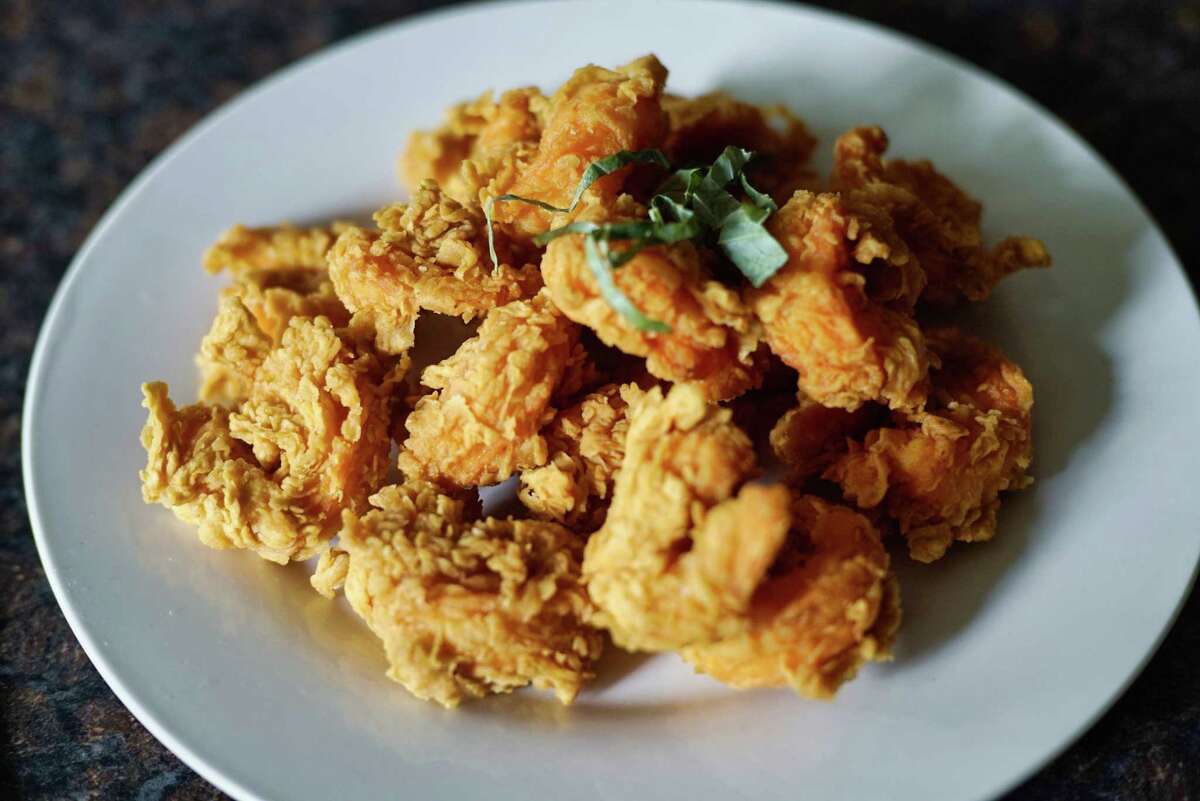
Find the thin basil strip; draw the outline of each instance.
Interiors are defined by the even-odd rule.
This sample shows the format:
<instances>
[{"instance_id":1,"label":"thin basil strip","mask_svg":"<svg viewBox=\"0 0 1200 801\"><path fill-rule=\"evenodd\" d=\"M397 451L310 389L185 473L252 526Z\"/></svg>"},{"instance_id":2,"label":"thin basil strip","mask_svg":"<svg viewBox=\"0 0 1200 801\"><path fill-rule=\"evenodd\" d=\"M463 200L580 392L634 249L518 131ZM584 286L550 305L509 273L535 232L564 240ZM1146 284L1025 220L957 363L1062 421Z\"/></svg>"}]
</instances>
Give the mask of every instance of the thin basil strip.
<instances>
[{"instance_id":1,"label":"thin basil strip","mask_svg":"<svg viewBox=\"0 0 1200 801\"><path fill-rule=\"evenodd\" d=\"M664 333L672 330L666 324L648 317L642 313L616 285L613 273L613 266L607 250L607 242L587 235L584 244L587 263L592 271L602 295L611 306L637 329L654 333Z\"/></svg>"},{"instance_id":2,"label":"thin basil strip","mask_svg":"<svg viewBox=\"0 0 1200 801\"><path fill-rule=\"evenodd\" d=\"M753 157L753 152L734 146L727 146L706 173L709 180L722 189L741 174L743 168Z\"/></svg>"},{"instance_id":3,"label":"thin basil strip","mask_svg":"<svg viewBox=\"0 0 1200 801\"><path fill-rule=\"evenodd\" d=\"M488 198L483 204L483 210L486 228L489 253L494 271L499 269L500 266L495 247L494 234L494 228L492 216L493 198Z\"/></svg>"},{"instance_id":4,"label":"thin basil strip","mask_svg":"<svg viewBox=\"0 0 1200 801\"><path fill-rule=\"evenodd\" d=\"M576 189L569 206L564 209L555 209L550 206L550 210L568 212L574 210L588 188L598 179L615 172L631 164L651 164L670 170L670 165L665 155L659 149L646 149L637 151L621 151L593 162L587 167Z\"/></svg>"},{"instance_id":5,"label":"thin basil strip","mask_svg":"<svg viewBox=\"0 0 1200 801\"><path fill-rule=\"evenodd\" d=\"M743 172L739 177L743 190L753 203L761 208L767 209L770 213L774 213L778 208L774 200L768 195L756 189L749 181Z\"/></svg>"},{"instance_id":6,"label":"thin basil strip","mask_svg":"<svg viewBox=\"0 0 1200 801\"><path fill-rule=\"evenodd\" d=\"M771 211L745 202L723 222L717 244L755 288L760 287L786 263L788 258L787 252L762 224Z\"/></svg>"},{"instance_id":7,"label":"thin basil strip","mask_svg":"<svg viewBox=\"0 0 1200 801\"><path fill-rule=\"evenodd\" d=\"M517 201L536 206L552 213L568 213L574 210L589 187L597 180L631 164L653 164L669 170L671 166L665 155L659 149L645 149L636 151L621 151L593 162L586 168L568 206L558 207L542 201L513 194L505 194L486 200L483 208L487 230L489 252L494 268L499 267L494 240L493 206L495 202ZM537 244L545 244L534 239Z\"/></svg>"}]
</instances>

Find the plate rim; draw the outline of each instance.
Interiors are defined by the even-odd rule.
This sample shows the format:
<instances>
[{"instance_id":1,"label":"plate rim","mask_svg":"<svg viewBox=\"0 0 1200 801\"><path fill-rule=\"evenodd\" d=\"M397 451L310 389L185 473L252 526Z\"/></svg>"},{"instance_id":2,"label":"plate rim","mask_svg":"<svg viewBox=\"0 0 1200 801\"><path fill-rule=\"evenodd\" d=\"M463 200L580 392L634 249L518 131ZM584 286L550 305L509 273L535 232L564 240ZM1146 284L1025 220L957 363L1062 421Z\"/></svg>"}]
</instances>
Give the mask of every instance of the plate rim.
<instances>
[{"instance_id":1,"label":"plate rim","mask_svg":"<svg viewBox=\"0 0 1200 801\"><path fill-rule=\"evenodd\" d=\"M107 686L141 725L191 769L222 792L240 801L270 801L216 768L180 739L139 701L136 690L123 682L79 617L47 543L39 491L33 478L36 453L32 433L45 377L52 328L56 330L63 306L84 264L106 231L117 223L125 209L164 168L191 145L245 105L313 67L378 38L384 38L404 27L491 10L500 13L512 7L546 4L595 4L594 0L472 0L399 17L335 41L255 81L209 112L144 166L134 179L120 192L88 234L64 272L46 309L31 357L22 403L21 426L22 487L36 550L55 599L71 631ZM676 3L771 8L863 29L929 55L1004 93L1011 100L1034 111L1095 161L1132 201L1162 241L1176 271L1182 275L1193 312L1193 322L1200 324L1200 299L1173 244L1141 198L1105 157L1059 116L1007 80L935 44L877 22L842 12L784 0L671 0ZM1173 629L1200 576L1200 563L1197 559L1170 614L1164 618L1152 644L1125 678L1116 685L1090 715L1084 718L1052 748L1001 783L985 791L981 798L995 799L1019 786L1069 749L1120 700L1149 664Z\"/></svg>"}]
</instances>

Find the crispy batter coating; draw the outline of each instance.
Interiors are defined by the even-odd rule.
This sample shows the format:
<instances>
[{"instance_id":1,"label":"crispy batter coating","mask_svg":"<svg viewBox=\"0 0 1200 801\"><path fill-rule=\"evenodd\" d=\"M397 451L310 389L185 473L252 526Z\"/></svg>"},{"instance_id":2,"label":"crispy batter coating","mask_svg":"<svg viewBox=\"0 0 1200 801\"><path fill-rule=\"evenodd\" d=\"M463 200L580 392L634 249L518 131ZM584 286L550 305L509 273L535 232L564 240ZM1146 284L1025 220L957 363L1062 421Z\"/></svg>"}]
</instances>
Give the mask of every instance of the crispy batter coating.
<instances>
[{"instance_id":1,"label":"crispy batter coating","mask_svg":"<svg viewBox=\"0 0 1200 801\"><path fill-rule=\"evenodd\" d=\"M202 401L232 405L245 400L249 395L256 372L275 345L270 335L263 331L250 311L237 296L231 293L223 296L219 302L218 311L210 330L203 339L195 360L201 372L201 386L199 394Z\"/></svg>"},{"instance_id":2,"label":"crispy batter coating","mask_svg":"<svg viewBox=\"0 0 1200 801\"><path fill-rule=\"evenodd\" d=\"M258 326L274 346L278 344L291 318L325 316L336 326L344 326L350 317L335 294L326 269L326 254L339 233L348 227L346 223L335 222L325 226L298 228L287 224L258 228L236 225L226 231L204 254L203 267L214 274L227 269L233 277L233 283L221 291L220 298L235 298L251 312ZM234 405L247 397L255 363L242 357L239 350L249 345L253 335L238 311L223 303L196 359L201 375L200 400Z\"/></svg>"},{"instance_id":3,"label":"crispy batter coating","mask_svg":"<svg viewBox=\"0 0 1200 801\"><path fill-rule=\"evenodd\" d=\"M283 268L253 271L241 277L232 285L221 291L222 297L231 295L237 297L253 315L260 328L278 344L292 317L326 316L335 327L342 327L349 323L350 313L337 297L327 270L293 269Z\"/></svg>"},{"instance_id":4,"label":"crispy batter coating","mask_svg":"<svg viewBox=\"0 0 1200 801\"><path fill-rule=\"evenodd\" d=\"M864 661L889 659L889 652L900 618L898 583L889 573L889 557L871 523L857 512L807 495L796 495L791 505L792 523L789 540L750 602L748 629L742 634L713 643L684 648L681 655L700 671L736 688L788 686L800 694L812 698L831 699L842 684L853 678Z\"/></svg>"},{"instance_id":5,"label":"crispy batter coating","mask_svg":"<svg viewBox=\"0 0 1200 801\"><path fill-rule=\"evenodd\" d=\"M169 399L166 385L155 381L142 387L149 418L141 437L149 459L141 474L144 501L161 503L183 520L198 526L201 541L214 548L247 548L276 563L307 559L324 549L337 529L342 508L358 509L385 478L390 444L388 433L388 390L391 379L375 355L340 337L327 320L294 318L281 340L255 371L249 397L234 410L199 403L177 409Z\"/></svg>"},{"instance_id":6,"label":"crispy batter coating","mask_svg":"<svg viewBox=\"0 0 1200 801\"><path fill-rule=\"evenodd\" d=\"M604 526L588 540L583 571L591 595L600 610L596 619L621 647L633 650L665 650L718 640L745 631L748 602L787 535L789 494L786 488L744 484L756 468L752 443L732 422L729 410L707 404L702 392L692 384L675 385L665 399L660 388L631 394L626 449Z\"/></svg>"},{"instance_id":7,"label":"crispy batter coating","mask_svg":"<svg viewBox=\"0 0 1200 801\"><path fill-rule=\"evenodd\" d=\"M850 439L861 439L869 430L883 424L887 419L885 409L873 404L864 405L853 411L837 408L824 407L808 398L801 398L798 405L786 412L776 423L769 436L769 442L774 453L789 469L790 478L797 483L818 476L848 449Z\"/></svg>"},{"instance_id":8,"label":"crispy batter coating","mask_svg":"<svg viewBox=\"0 0 1200 801\"><path fill-rule=\"evenodd\" d=\"M672 330L664 333L645 332L632 325L604 299L586 257L582 236L564 236L550 242L542 261L542 274L553 301L569 318L592 329L600 340L629 354L646 357L646 367L654 376L674 382L694 382L700 385L709 401L733 398L761 383L765 363L758 351L761 329L735 289L715 279L710 268L710 256L688 242L644 249L614 273L617 286L646 316L666 323ZM582 220L627 219L625 204L618 204L619 211L609 212L592 205L579 216Z\"/></svg>"},{"instance_id":9,"label":"crispy batter coating","mask_svg":"<svg viewBox=\"0 0 1200 801\"><path fill-rule=\"evenodd\" d=\"M510 301L533 296L542 286L536 259L530 261L498 231L496 248L502 264L493 270L488 250L484 217L478 205L463 205L449 196L430 180L419 185L410 203L390 205L375 214L379 233L352 226L340 236L329 254L329 268L336 293L358 322L370 325L376 331L376 346L386 353L404 353L412 346L417 315L422 309L470 320Z\"/></svg>"},{"instance_id":10,"label":"crispy batter coating","mask_svg":"<svg viewBox=\"0 0 1200 801\"><path fill-rule=\"evenodd\" d=\"M310 318L324 316L336 327L345 326L351 317L334 292L326 271L306 268L266 268L244 271L236 276L234 283L221 291L218 313L196 359L201 372L200 400L234 405L248 396L254 372L270 348L278 345L292 317Z\"/></svg>"},{"instance_id":11,"label":"crispy batter coating","mask_svg":"<svg viewBox=\"0 0 1200 801\"><path fill-rule=\"evenodd\" d=\"M875 236L877 227L847 209L838 196L800 191L767 222L768 228L789 253L789 261L761 288L747 290L747 297L765 330L766 339L774 353L799 372L800 391L822 405L855 410L865 402L879 401L893 408L916 409L926 400L929 359L920 329L910 315L873 300L867 292L870 280L862 270L890 270L887 239Z\"/></svg>"},{"instance_id":12,"label":"crispy batter coating","mask_svg":"<svg viewBox=\"0 0 1200 801\"><path fill-rule=\"evenodd\" d=\"M537 431L555 415L551 401L572 360L584 356L577 347L578 327L559 313L544 292L527 301L515 301L490 312L474 337L466 341L451 357L424 370L421 383L436 391L421 398L406 421L408 434L400 460L400 467L410 478L422 478L449 487L470 487L500 483L518 470L541 466L548 458L547 442Z\"/></svg>"},{"instance_id":13,"label":"crispy batter coating","mask_svg":"<svg viewBox=\"0 0 1200 801\"><path fill-rule=\"evenodd\" d=\"M614 71L591 65L579 69L552 97L546 123L536 151L527 161L511 160L490 183L485 191L490 198L510 193L562 207L568 204L588 164L623 150L632 151L660 146L667 132L667 121L660 102L668 71L652 54L638 59ZM520 237L530 238L551 228L551 213L535 206L516 202L496 203L493 218ZM629 168L597 180L588 191L588 197L608 205L617 197Z\"/></svg>"},{"instance_id":14,"label":"crispy batter coating","mask_svg":"<svg viewBox=\"0 0 1200 801\"><path fill-rule=\"evenodd\" d=\"M589 678L603 644L602 634L585 623L591 607L580 577L581 541L566 528L550 522L494 519L472 520L462 501L440 493L430 484L388 486L370 499L375 508L360 517L347 510L338 542L349 557L344 581L347 600L384 644L390 666L388 675L418 697L454 708L462 699L512 691L528 684L553 690L560 702L569 704Z\"/></svg>"},{"instance_id":15,"label":"crispy batter coating","mask_svg":"<svg viewBox=\"0 0 1200 801\"><path fill-rule=\"evenodd\" d=\"M591 533L603 524L615 479L624 455L625 439L629 425L626 413L630 394L637 391L635 384L625 385L609 384L589 394L576 404L560 412L541 432L547 441L549 457L546 465L522 472L519 498L536 517L561 523L580 533Z\"/></svg>"},{"instance_id":16,"label":"crispy batter coating","mask_svg":"<svg viewBox=\"0 0 1200 801\"><path fill-rule=\"evenodd\" d=\"M927 332L929 346L941 358L941 367L933 372L933 387L928 407L922 412L894 414L893 425L873 431L830 466L824 476L839 483L847 499L866 509L880 507L896 520L914 559L927 563L941 557L954 540L970 542L989 540L995 535L1000 492L1024 488L1033 482L1026 472L1032 459L1031 418L1033 389L1018 366L995 347L950 327Z\"/></svg>"},{"instance_id":17,"label":"crispy batter coating","mask_svg":"<svg viewBox=\"0 0 1200 801\"><path fill-rule=\"evenodd\" d=\"M324 270L326 266L326 255L337 237L349 225L342 222L335 222L327 226L300 228L288 224L255 228L236 225L224 232L216 243L205 252L201 263L212 274L227 270L237 278L251 272L274 269L301 269Z\"/></svg>"},{"instance_id":18,"label":"crispy batter coating","mask_svg":"<svg viewBox=\"0 0 1200 801\"><path fill-rule=\"evenodd\" d=\"M490 182L502 165L516 157L531 158L541 136L550 103L537 88L525 87L504 92L497 101L490 90L472 101L455 105L447 109L443 126L433 131L416 131L410 137L400 161L401 178L411 192L429 178L439 184L447 195L464 204L478 203L478 190Z\"/></svg>"},{"instance_id":19,"label":"crispy batter coating","mask_svg":"<svg viewBox=\"0 0 1200 801\"><path fill-rule=\"evenodd\" d=\"M880 207L893 217L898 231L907 242L928 279L921 299L933 305L949 306L963 299L981 301L1003 277L1027 267L1049 267L1051 259L1042 241L1028 237L1008 237L991 249L984 248L980 232L982 206L926 161L883 160L889 139L879 127L860 127L843 134L835 144L834 184L858 200Z\"/></svg>"},{"instance_id":20,"label":"crispy batter coating","mask_svg":"<svg viewBox=\"0 0 1200 801\"><path fill-rule=\"evenodd\" d=\"M757 156L748 169L748 176L755 187L770 194L781 206L796 190L814 188L818 178L808 162L817 143L803 122L782 105L759 106L741 101L723 92L714 92L690 98L667 94L663 96L662 105L669 118L669 132L664 145L664 150L672 164L679 166L706 165L712 163L727 146L735 145L754 152Z\"/></svg>"},{"instance_id":21,"label":"crispy batter coating","mask_svg":"<svg viewBox=\"0 0 1200 801\"><path fill-rule=\"evenodd\" d=\"M330 600L336 597L336 593L344 585L349 569L349 555L344 549L334 546L322 552L319 557L313 574L310 578L310 584L318 593Z\"/></svg>"}]
</instances>

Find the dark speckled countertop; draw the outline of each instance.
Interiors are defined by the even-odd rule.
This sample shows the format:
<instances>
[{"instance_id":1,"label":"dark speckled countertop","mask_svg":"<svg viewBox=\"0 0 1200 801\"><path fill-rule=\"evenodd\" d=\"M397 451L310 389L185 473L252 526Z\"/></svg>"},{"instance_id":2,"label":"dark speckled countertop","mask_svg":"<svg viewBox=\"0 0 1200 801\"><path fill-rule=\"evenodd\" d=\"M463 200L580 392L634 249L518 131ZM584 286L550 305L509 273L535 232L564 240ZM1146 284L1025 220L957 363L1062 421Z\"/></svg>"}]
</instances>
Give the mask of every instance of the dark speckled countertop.
<instances>
[{"instance_id":1,"label":"dark speckled countertop","mask_svg":"<svg viewBox=\"0 0 1200 801\"><path fill-rule=\"evenodd\" d=\"M32 542L21 486L19 434L23 390L38 326L64 269L102 212L145 164L197 120L250 83L331 42L433 4L363 0L357 2L202 0L0 0L0 382L0 797L28 799L205 799L222 797L150 736L105 686L71 634L52 595ZM1200 266L1200 210L1195 185L1200 178L1200 2L1135 2L1058 0L855 0L838 8L925 39L1008 80L1056 113L1095 146L1132 185L1165 230L1196 283ZM1200 799L1200 595L1195 593L1150 666L1109 713L1071 749L1010 795L1010 799L1069 801L1088 799Z\"/></svg>"}]
</instances>

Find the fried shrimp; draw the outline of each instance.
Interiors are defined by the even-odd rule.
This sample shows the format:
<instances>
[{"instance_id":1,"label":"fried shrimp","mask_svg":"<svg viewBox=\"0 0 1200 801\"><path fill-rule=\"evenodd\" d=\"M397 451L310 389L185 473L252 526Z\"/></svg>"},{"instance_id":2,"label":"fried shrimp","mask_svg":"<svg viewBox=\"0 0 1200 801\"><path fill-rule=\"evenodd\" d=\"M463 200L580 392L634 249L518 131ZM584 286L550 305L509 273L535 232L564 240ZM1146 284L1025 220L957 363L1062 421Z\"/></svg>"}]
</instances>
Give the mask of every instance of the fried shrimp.
<instances>
[{"instance_id":1,"label":"fried shrimp","mask_svg":"<svg viewBox=\"0 0 1200 801\"><path fill-rule=\"evenodd\" d=\"M1032 458L1031 417L1034 392L1020 368L995 347L952 328L929 330L928 343L942 363L932 374L933 387L929 404L924 411L895 414L891 425L871 431L861 443L855 443L826 470L825 476L841 485L846 497L864 509L881 508L896 521L914 559L925 563L940 558L955 540L969 542L989 540L995 535L1000 492L1027 487L1033 480L1026 474Z\"/></svg>"},{"instance_id":2,"label":"fried shrimp","mask_svg":"<svg viewBox=\"0 0 1200 801\"><path fill-rule=\"evenodd\" d=\"M756 467L751 441L732 424L730 411L708 404L697 386L676 385L665 398L658 387L631 398L625 454L604 526L588 541L582 572L599 611L595 620L609 630L618 646L633 650L665 650L718 640L746 630L748 602L787 535L789 494L785 488L744 484Z\"/></svg>"},{"instance_id":3,"label":"fried shrimp","mask_svg":"<svg viewBox=\"0 0 1200 801\"><path fill-rule=\"evenodd\" d=\"M1008 237L990 250L983 245L980 230L982 206L926 161L883 160L888 144L887 136L879 127L861 127L842 134L835 146L834 185L859 201L878 206L894 218L896 227L911 249L928 279L921 299L933 305L948 306L964 299L974 301L985 299L1001 278L1025 268L1050 266L1051 260L1042 242L1029 237Z\"/></svg>"},{"instance_id":4,"label":"fried shrimp","mask_svg":"<svg viewBox=\"0 0 1200 801\"><path fill-rule=\"evenodd\" d=\"M745 294L763 326L770 349L799 373L799 390L820 404L852 411L875 400L893 408L914 409L924 404L928 383L929 356L920 329L911 316L872 299L867 290L871 279L866 270L892 270L888 241L875 235L877 228L848 210L837 195L801 192L797 194L768 221L768 228L788 253L788 262L760 289L751 289Z\"/></svg>"},{"instance_id":5,"label":"fried shrimp","mask_svg":"<svg viewBox=\"0 0 1200 801\"><path fill-rule=\"evenodd\" d=\"M1032 388L1018 366L997 349L943 323L951 304L983 299L1007 273L1050 263L1041 241L1017 236L986 247L980 233L981 205L925 161L887 160L883 130L857 127L836 140L831 180L820 184L810 164L816 141L803 121L781 106L752 103L719 91L688 98L666 93L667 68L648 54L614 70L586 64L549 96L531 86L482 95L449 108L440 127L411 134L397 164L409 198L377 210L371 225L231 227L204 253L204 268L228 275L212 325L200 344L201 403L176 408L162 383L145 384L143 497L195 526L209 547L245 549L278 564L317 557L309 581L327 599L340 592L384 646L390 676L416 696L445 706L533 685L569 704L592 675L605 638L628 651L677 651L698 670L735 688L788 687L804 697L830 698L867 662L888 659L901 614L898 584L880 536L904 539L913 560L936 561L955 542L991 539L1005 494L1030 484ZM495 515L516 499L524 506L514 518Z\"/></svg>"},{"instance_id":6,"label":"fried shrimp","mask_svg":"<svg viewBox=\"0 0 1200 801\"><path fill-rule=\"evenodd\" d=\"M889 571L889 557L871 523L855 511L804 494L792 499L790 537L764 581L756 588L748 609L749 625L743 633L717 642L684 648L681 655L700 671L736 688L788 686L803 696L831 699L842 684L853 678L864 661L887 659L900 617L898 585Z\"/></svg>"},{"instance_id":7,"label":"fried shrimp","mask_svg":"<svg viewBox=\"0 0 1200 801\"><path fill-rule=\"evenodd\" d=\"M182 520L198 526L201 541L214 548L246 548L276 563L307 559L323 550L338 528L341 510L359 508L385 478L390 444L388 433L388 387L395 373L388 373L375 355L340 337L327 319L293 319L278 346L267 353L255 371L248 398L232 410L204 403L178 408L170 401L166 384L155 382L142 387L149 418L141 436L148 463L140 474L145 502L163 504Z\"/></svg>"},{"instance_id":8,"label":"fried shrimp","mask_svg":"<svg viewBox=\"0 0 1200 801\"><path fill-rule=\"evenodd\" d=\"M489 313L475 336L463 344L453 356L424 370L421 383L436 391L421 398L405 422L408 433L400 459L400 468L410 477L426 479L448 487L470 487L498 483L518 470L544 465L549 455L546 440L537 431L555 415L551 401L572 360L583 357L577 347L578 327L557 311L544 292L530 300L512 302Z\"/></svg>"},{"instance_id":9,"label":"fried shrimp","mask_svg":"<svg viewBox=\"0 0 1200 801\"><path fill-rule=\"evenodd\" d=\"M522 472L519 498L536 517L561 523L576 531L590 533L602 526L611 497L613 485L624 455L625 441L629 425L627 416L628 398L639 390L633 384L622 386L610 384L590 393L574 405L560 412L541 432L547 441L549 457L546 465Z\"/></svg>"},{"instance_id":10,"label":"fried shrimp","mask_svg":"<svg viewBox=\"0 0 1200 801\"><path fill-rule=\"evenodd\" d=\"M474 518L462 499L443 494L427 483L388 486L370 499L374 509L360 516L347 510L338 542L345 553L344 592L353 608L383 642L390 666L388 675L418 697L454 708L465 698L508 692L526 685L551 689L561 703L569 704L592 674L592 665L604 646L601 633L584 623L592 608L580 577L581 541L567 529L552 522ZM342 580L338 555L329 559L321 581L334 585Z\"/></svg>"},{"instance_id":11,"label":"fried shrimp","mask_svg":"<svg viewBox=\"0 0 1200 801\"><path fill-rule=\"evenodd\" d=\"M644 56L614 71L591 65L579 69L552 97L543 133L536 150L525 163L512 162L499 172L485 190L491 198L510 193L560 207L567 206L588 164L621 151L634 151L658 147L667 133L667 121L660 102L667 71L654 56ZM510 230L518 238L529 239L551 228L551 213L534 205L506 202L495 204L493 215L502 230ZM588 191L588 198L608 205L615 199L629 170L625 169L596 181Z\"/></svg>"},{"instance_id":12,"label":"fried shrimp","mask_svg":"<svg viewBox=\"0 0 1200 801\"><path fill-rule=\"evenodd\" d=\"M692 382L702 387L707 400L730 399L760 384L764 365L759 351L760 327L736 290L715 279L710 257L690 243L645 248L615 273L615 284L643 314L670 327L666 333L641 330L615 310L603 296L588 262L582 237L565 235L549 243L541 268L548 292L556 305L573 320L592 329L603 342L632 355L645 357L647 370L656 377L675 382ZM608 213L594 205L580 215L583 220L603 219ZM621 212L615 212L616 220L626 216Z\"/></svg>"},{"instance_id":13,"label":"fried shrimp","mask_svg":"<svg viewBox=\"0 0 1200 801\"><path fill-rule=\"evenodd\" d=\"M430 178L450 197L467 206L479 202L479 188L487 185L505 163L517 157L529 158L539 143L550 101L535 88L526 87L505 91L497 100L489 90L474 101L458 104L447 110L444 124L436 130L413 132L400 160L400 171L404 182L411 192Z\"/></svg>"}]
</instances>

